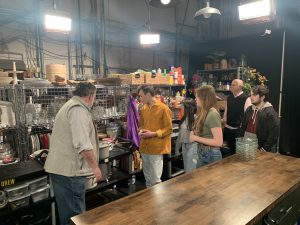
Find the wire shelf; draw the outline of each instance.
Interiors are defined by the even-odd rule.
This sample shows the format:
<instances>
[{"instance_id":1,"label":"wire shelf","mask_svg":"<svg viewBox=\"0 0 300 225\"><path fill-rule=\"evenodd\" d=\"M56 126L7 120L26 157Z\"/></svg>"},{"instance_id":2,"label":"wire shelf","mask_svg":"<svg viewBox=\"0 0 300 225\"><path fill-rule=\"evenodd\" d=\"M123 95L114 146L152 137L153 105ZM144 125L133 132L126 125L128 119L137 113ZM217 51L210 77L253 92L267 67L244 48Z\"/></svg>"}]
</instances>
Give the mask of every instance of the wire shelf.
<instances>
[{"instance_id":1,"label":"wire shelf","mask_svg":"<svg viewBox=\"0 0 300 225\"><path fill-rule=\"evenodd\" d=\"M18 145L18 154L21 161L26 160L32 152L40 149L49 147L49 133L51 133L55 117L60 108L72 97L72 93L76 88L73 86L67 86L59 87L55 86L39 87L35 87L20 85L15 86L13 94L14 98L14 105L16 114ZM128 99L129 94L130 96L130 88L126 86L124 87L112 87L110 86L96 85L96 96L94 105L91 111L98 132L104 132L107 125L112 121L122 123L125 121ZM6 97L3 93L3 97L6 98ZM1 89L0 90L0 94L2 94Z\"/></svg>"}]
</instances>

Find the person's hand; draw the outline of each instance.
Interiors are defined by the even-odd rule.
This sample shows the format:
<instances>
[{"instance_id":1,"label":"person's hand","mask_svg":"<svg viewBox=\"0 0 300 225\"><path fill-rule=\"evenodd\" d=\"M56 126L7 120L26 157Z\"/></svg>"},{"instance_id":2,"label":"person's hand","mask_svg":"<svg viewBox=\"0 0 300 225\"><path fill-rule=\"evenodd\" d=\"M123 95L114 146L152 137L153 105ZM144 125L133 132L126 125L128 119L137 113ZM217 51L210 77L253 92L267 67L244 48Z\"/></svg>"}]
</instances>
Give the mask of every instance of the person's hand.
<instances>
[{"instance_id":1,"label":"person's hand","mask_svg":"<svg viewBox=\"0 0 300 225\"><path fill-rule=\"evenodd\" d=\"M145 129L141 129L138 134L140 139L143 139L143 135L142 135L145 131Z\"/></svg>"},{"instance_id":2,"label":"person's hand","mask_svg":"<svg viewBox=\"0 0 300 225\"><path fill-rule=\"evenodd\" d=\"M93 169L93 172L95 176L96 183L99 183L102 179L102 173L99 167L95 167L97 168Z\"/></svg>"},{"instance_id":3,"label":"person's hand","mask_svg":"<svg viewBox=\"0 0 300 225\"><path fill-rule=\"evenodd\" d=\"M156 132L152 132L148 130L144 129L143 130L140 137L144 139L151 138L156 136Z\"/></svg>"},{"instance_id":4,"label":"person's hand","mask_svg":"<svg viewBox=\"0 0 300 225\"><path fill-rule=\"evenodd\" d=\"M196 134L195 136L193 131L191 131L190 134L190 139L189 137L190 142L195 142L196 141L195 137L196 139Z\"/></svg>"}]
</instances>

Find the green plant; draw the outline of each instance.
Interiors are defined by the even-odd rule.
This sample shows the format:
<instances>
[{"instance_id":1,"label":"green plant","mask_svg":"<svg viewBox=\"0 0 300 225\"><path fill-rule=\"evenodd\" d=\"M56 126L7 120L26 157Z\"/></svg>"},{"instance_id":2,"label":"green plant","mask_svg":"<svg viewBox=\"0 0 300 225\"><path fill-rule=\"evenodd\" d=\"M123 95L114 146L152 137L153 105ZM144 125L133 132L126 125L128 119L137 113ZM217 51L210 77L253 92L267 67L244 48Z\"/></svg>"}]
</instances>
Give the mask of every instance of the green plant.
<instances>
[{"instance_id":1,"label":"green plant","mask_svg":"<svg viewBox=\"0 0 300 225\"><path fill-rule=\"evenodd\" d=\"M242 75L242 79L244 82L244 86L243 88L245 93L250 94L252 87L254 87L256 85L263 85L268 81L265 75L263 75L254 68L246 67L244 68L243 69Z\"/></svg>"}]
</instances>

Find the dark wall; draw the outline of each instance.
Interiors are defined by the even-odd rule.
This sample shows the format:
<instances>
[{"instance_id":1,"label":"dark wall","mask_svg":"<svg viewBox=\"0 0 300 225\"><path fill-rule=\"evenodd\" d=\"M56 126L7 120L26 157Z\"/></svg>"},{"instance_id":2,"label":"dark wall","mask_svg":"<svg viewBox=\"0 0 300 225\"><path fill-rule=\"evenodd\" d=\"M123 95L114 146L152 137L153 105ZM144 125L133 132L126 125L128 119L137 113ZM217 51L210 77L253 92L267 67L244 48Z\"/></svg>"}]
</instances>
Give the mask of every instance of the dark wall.
<instances>
[{"instance_id":1,"label":"dark wall","mask_svg":"<svg viewBox=\"0 0 300 225\"><path fill-rule=\"evenodd\" d=\"M248 66L255 68L262 74L267 76L268 80L267 84L270 90L270 101L274 106L274 107L278 112L279 92L280 82L281 60L283 30L278 30L276 31L272 31L272 34L263 36L260 34L215 42L202 43L200 44L194 43L191 49L192 49L190 57L190 76L198 69L203 69L204 63L210 61L205 56L215 50L226 51L226 59L233 58L239 59L242 54L246 54Z\"/></svg>"},{"instance_id":2,"label":"dark wall","mask_svg":"<svg viewBox=\"0 0 300 225\"><path fill-rule=\"evenodd\" d=\"M289 27L286 31L286 39L285 58L283 90L282 105L281 133L280 144L280 151L283 153L290 154L294 156L300 157L300 53L300 32L299 27Z\"/></svg>"},{"instance_id":3,"label":"dark wall","mask_svg":"<svg viewBox=\"0 0 300 225\"><path fill-rule=\"evenodd\" d=\"M219 50L226 51L228 58L234 57L238 58L242 53L247 55L248 66L255 68L262 73L266 75L269 80L267 84L270 89L270 102L274 105L275 111L279 111L280 80L282 53L283 30L272 31L271 35L263 37L259 35L248 36L224 41L196 44L193 45L190 57L190 75L198 69L203 69L204 63L209 61L204 57L214 50ZM284 154L300 157L300 53L300 23L291 23L285 27L286 36L285 45L283 84L281 115L281 119L280 140L279 151Z\"/></svg>"}]
</instances>

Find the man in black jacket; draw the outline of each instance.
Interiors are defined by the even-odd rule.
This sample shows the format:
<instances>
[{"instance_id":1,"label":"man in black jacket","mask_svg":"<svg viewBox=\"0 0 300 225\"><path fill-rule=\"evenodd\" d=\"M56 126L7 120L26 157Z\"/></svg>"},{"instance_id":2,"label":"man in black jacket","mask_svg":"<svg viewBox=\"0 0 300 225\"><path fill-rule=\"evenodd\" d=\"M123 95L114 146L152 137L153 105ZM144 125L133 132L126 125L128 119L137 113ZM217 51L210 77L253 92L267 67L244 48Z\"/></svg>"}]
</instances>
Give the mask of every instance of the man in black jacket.
<instances>
[{"instance_id":1,"label":"man in black jacket","mask_svg":"<svg viewBox=\"0 0 300 225\"><path fill-rule=\"evenodd\" d=\"M276 152L276 146L278 138L279 132L279 120L278 115L271 104L268 100L269 95L269 91L267 87L262 85L254 87L251 92L251 102L253 105L248 107L245 113L240 130L240 136L248 136L250 137L256 135L258 142L258 147L262 150L272 152Z\"/></svg>"}]
</instances>

